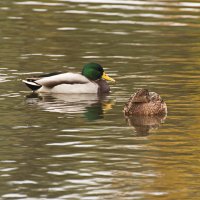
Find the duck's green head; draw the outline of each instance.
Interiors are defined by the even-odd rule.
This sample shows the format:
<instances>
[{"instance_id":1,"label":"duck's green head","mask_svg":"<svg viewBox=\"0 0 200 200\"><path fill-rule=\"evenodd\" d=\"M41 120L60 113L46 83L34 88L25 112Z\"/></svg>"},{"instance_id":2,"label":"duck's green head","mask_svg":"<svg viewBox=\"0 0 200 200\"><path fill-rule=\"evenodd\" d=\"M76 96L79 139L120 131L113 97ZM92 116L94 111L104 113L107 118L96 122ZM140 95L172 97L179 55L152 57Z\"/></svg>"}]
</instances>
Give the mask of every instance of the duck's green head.
<instances>
[{"instance_id":1,"label":"duck's green head","mask_svg":"<svg viewBox=\"0 0 200 200\"><path fill-rule=\"evenodd\" d=\"M107 80L115 82L115 80L107 75L104 71L102 66L96 63L89 63L85 65L84 66L82 71L82 75L83 75L89 79L91 80L95 80L94 81L102 78L106 80Z\"/></svg>"}]
</instances>

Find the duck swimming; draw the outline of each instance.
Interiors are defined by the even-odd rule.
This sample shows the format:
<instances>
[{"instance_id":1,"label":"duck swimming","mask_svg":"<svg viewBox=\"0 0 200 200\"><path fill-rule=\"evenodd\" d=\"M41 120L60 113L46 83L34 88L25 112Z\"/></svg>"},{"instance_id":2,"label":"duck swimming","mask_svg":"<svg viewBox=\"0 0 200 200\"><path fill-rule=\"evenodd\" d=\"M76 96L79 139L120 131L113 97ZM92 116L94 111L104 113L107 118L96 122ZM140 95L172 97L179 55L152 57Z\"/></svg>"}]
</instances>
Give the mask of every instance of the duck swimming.
<instances>
[{"instance_id":1,"label":"duck swimming","mask_svg":"<svg viewBox=\"0 0 200 200\"><path fill-rule=\"evenodd\" d=\"M100 65L96 63L89 63L85 65L84 66L81 74L67 72L69 73L49 74L48 76L28 78L22 81L33 91L39 93L71 93L76 94L83 93L87 94L88 93L107 93L111 90L106 80L110 81L115 82L115 80L107 75L101 65Z\"/></svg>"},{"instance_id":2,"label":"duck swimming","mask_svg":"<svg viewBox=\"0 0 200 200\"><path fill-rule=\"evenodd\" d=\"M136 115L150 116L157 115L166 115L167 113L167 106L166 104L158 94L154 92L150 92L146 89L141 89L137 91L137 92L133 94L125 105L123 111L125 115L125 116Z\"/></svg>"}]
</instances>

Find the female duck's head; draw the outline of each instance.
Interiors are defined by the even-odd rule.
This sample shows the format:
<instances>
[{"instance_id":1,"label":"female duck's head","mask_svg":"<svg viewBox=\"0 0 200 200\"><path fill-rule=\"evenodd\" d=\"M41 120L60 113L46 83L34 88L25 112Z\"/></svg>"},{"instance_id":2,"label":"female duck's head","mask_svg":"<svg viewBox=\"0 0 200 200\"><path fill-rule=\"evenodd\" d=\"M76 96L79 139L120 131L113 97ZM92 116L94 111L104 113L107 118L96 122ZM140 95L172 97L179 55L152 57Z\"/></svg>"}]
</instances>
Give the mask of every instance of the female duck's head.
<instances>
[{"instance_id":1,"label":"female duck's head","mask_svg":"<svg viewBox=\"0 0 200 200\"><path fill-rule=\"evenodd\" d=\"M89 79L94 81L102 78L106 80L112 81L115 82L115 80L107 75L104 71L102 66L96 63L89 63L85 65L84 66L82 71L82 75L83 75Z\"/></svg>"}]
</instances>

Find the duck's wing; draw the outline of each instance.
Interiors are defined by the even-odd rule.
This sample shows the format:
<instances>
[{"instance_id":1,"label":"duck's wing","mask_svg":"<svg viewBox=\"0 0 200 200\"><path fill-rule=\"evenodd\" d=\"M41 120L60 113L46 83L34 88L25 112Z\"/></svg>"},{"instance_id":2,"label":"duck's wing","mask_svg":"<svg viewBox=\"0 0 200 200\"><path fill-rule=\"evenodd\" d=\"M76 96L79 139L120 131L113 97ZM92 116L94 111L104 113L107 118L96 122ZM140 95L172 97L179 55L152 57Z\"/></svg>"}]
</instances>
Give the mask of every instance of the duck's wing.
<instances>
[{"instance_id":1,"label":"duck's wing","mask_svg":"<svg viewBox=\"0 0 200 200\"><path fill-rule=\"evenodd\" d=\"M65 84L84 84L89 82L89 80L84 76L80 74L74 73L62 73L64 74L59 74L54 76L46 77L35 81L35 83L36 83L43 86L50 87L50 88L54 87L58 85Z\"/></svg>"},{"instance_id":2,"label":"duck's wing","mask_svg":"<svg viewBox=\"0 0 200 200\"><path fill-rule=\"evenodd\" d=\"M42 86L49 87L47 88L52 88L58 85L67 84L85 84L91 82L86 77L80 74L74 73L61 73L63 74L59 74L47 77L39 78L27 78L27 80L22 81L29 87L33 90L39 89Z\"/></svg>"}]
</instances>

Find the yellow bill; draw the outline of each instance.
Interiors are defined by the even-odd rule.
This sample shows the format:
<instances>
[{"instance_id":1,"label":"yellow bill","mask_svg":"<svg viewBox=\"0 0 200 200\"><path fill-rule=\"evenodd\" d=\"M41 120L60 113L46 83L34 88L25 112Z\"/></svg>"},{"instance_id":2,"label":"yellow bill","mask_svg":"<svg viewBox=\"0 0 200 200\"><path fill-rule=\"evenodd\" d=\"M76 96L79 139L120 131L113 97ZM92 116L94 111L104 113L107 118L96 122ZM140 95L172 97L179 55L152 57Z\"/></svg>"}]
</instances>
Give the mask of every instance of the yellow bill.
<instances>
[{"instance_id":1,"label":"yellow bill","mask_svg":"<svg viewBox=\"0 0 200 200\"><path fill-rule=\"evenodd\" d=\"M109 81L115 82L115 80L107 75L104 71L102 77L102 78Z\"/></svg>"}]
</instances>

